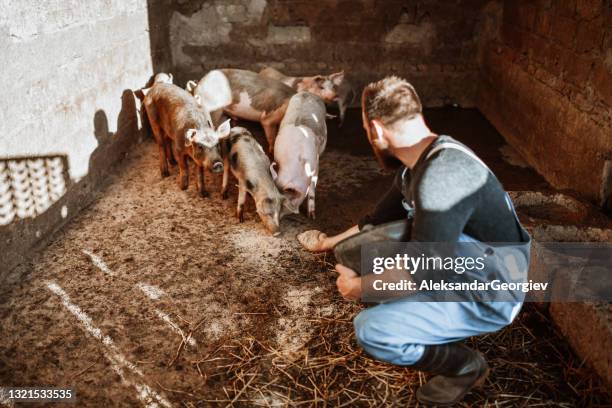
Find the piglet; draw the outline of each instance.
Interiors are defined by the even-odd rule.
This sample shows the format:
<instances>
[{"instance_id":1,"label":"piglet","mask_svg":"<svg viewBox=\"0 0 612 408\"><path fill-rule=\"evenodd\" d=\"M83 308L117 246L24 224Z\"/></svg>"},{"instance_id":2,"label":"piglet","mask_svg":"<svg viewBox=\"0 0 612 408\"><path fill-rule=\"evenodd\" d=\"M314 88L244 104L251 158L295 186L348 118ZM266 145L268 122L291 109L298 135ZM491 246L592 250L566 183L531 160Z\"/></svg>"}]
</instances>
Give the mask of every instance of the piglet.
<instances>
[{"instance_id":1,"label":"piglet","mask_svg":"<svg viewBox=\"0 0 612 408\"><path fill-rule=\"evenodd\" d=\"M258 215L267 229L275 236L280 234L280 220L285 198L279 191L272 178L270 170L270 161L260 145L246 128L239 127L231 128L230 137L221 141L224 158L224 169L222 189L222 198L227 198L228 179L230 170L238 182L239 191L237 209L237 216L240 222L243 222L243 208L247 193L253 197Z\"/></svg>"},{"instance_id":2,"label":"piglet","mask_svg":"<svg viewBox=\"0 0 612 408\"><path fill-rule=\"evenodd\" d=\"M320 96L327 105L337 105L340 117L340 121L339 125L342 126L345 116L346 110L354 100L355 94L353 87L346 78L343 71L326 75L305 76L301 77L288 76L276 69L271 67L266 67L259 72L260 76L276 80L282 82L293 89L297 91L309 90L314 87L318 90L317 95Z\"/></svg>"},{"instance_id":3,"label":"piglet","mask_svg":"<svg viewBox=\"0 0 612 408\"><path fill-rule=\"evenodd\" d=\"M211 112L214 122L218 123L223 113L236 118L252 121L260 122L264 130L268 143L269 153L272 154L279 124L283 117L289 100L297 91L275 79L268 78L251 71L236 69L221 69L209 71L197 84L191 80L186 88L195 95L199 95L204 105ZM300 82L299 90L307 91L326 99L333 100L335 96L333 85L330 81L321 80L313 77Z\"/></svg>"},{"instance_id":4,"label":"piglet","mask_svg":"<svg viewBox=\"0 0 612 408\"><path fill-rule=\"evenodd\" d=\"M180 174L179 185L182 190L187 189L189 182L189 174L188 159L191 158L197 167L197 178L199 194L203 197L207 196L204 180L204 167L216 173L223 171L223 164L218 141L230 134L230 122L226 121L216 129L213 126L209 112L189 93L177 86L162 80L154 82L153 86L141 91L143 102L154 137L159 147L160 163L160 171L163 178L169 175L168 162L172 155L178 161Z\"/></svg>"},{"instance_id":5,"label":"piglet","mask_svg":"<svg viewBox=\"0 0 612 408\"><path fill-rule=\"evenodd\" d=\"M290 212L297 213L302 202L308 197L307 207L308 217L315 219L315 191L318 178L319 158L325 148L327 140L326 114L325 105L321 98L308 92L299 92L290 99L285 115L280 125L279 132L274 149L275 162L271 168L277 185L286 198L285 206Z\"/></svg>"}]
</instances>

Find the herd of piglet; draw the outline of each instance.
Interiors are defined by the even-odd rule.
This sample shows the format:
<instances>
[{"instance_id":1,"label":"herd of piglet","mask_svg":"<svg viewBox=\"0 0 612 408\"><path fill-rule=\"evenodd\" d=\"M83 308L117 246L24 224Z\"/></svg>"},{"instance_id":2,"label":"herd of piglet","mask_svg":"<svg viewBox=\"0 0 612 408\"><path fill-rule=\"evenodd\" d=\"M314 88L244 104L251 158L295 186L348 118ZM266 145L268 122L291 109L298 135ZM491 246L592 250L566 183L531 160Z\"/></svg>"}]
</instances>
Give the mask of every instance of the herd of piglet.
<instances>
[{"instance_id":1,"label":"herd of piglet","mask_svg":"<svg viewBox=\"0 0 612 408\"><path fill-rule=\"evenodd\" d=\"M196 166L197 188L201 198L208 195L205 185L205 168L215 174L223 172L221 197L226 198L230 171L238 182L238 201L236 210L239 221L243 222L243 209L247 194L254 198L256 210L265 227L274 235L280 235L280 221L284 215L299 212L300 207L305 200L308 217L315 219L315 193L319 170L319 159L327 144L327 130L326 119L333 116L327 114L326 106L337 105L342 126L346 110L354 98L354 91L341 71L334 74L299 77L290 77L268 66L258 73L240 69L218 69L210 71L198 82L189 81L185 89L173 84L172 74L160 73L155 76L152 85L135 93L142 103L145 119L159 148L160 173L163 178L169 176L169 165L179 164L179 187L184 190L189 186L189 160ZM262 125L268 145L266 152L249 131L242 127L231 127L231 118L257 122Z\"/></svg>"}]
</instances>

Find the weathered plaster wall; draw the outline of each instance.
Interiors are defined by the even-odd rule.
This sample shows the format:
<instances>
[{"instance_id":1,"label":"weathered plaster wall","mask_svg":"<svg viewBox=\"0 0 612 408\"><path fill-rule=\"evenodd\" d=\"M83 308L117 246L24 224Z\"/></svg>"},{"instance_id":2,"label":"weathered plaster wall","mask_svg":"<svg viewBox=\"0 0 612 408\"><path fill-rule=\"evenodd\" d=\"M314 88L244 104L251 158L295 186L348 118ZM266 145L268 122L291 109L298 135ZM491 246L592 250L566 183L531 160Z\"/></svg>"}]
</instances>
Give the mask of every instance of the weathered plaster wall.
<instances>
[{"instance_id":1,"label":"weathered plaster wall","mask_svg":"<svg viewBox=\"0 0 612 408\"><path fill-rule=\"evenodd\" d=\"M130 89L142 87L152 73L147 7L147 0L74 1L9 1L0 2L0 59L2 63L0 110L0 272L27 258L29 250L37 241L46 237L92 200L96 190L106 179L111 166L125 155L129 147L138 137L138 126L134 99Z\"/></svg>"},{"instance_id":2,"label":"weathered plaster wall","mask_svg":"<svg viewBox=\"0 0 612 408\"><path fill-rule=\"evenodd\" d=\"M499 3L501 22L499 35L484 39L481 56L482 77L478 97L478 107L514 147L555 187L577 191L595 202L612 208L612 166L606 164L612 157L612 3L607 0L547 0L529 1L506 0ZM488 8L495 11L496 3L491 3Z\"/></svg>"},{"instance_id":3,"label":"weathered plaster wall","mask_svg":"<svg viewBox=\"0 0 612 408\"><path fill-rule=\"evenodd\" d=\"M256 70L267 64L291 74L304 74L325 73L344 69L358 87L388 74L402 75L414 82L426 105L433 107L455 102L463 106L473 106L478 79L476 58L477 44L475 36L484 0L443 1L435 0L404 1L387 0L185 0L169 2L170 11L160 5L154 14L160 26L167 26L169 41L159 38L156 43L167 47L176 76L180 82L201 77L207 70L220 67L237 67Z\"/></svg>"}]
</instances>

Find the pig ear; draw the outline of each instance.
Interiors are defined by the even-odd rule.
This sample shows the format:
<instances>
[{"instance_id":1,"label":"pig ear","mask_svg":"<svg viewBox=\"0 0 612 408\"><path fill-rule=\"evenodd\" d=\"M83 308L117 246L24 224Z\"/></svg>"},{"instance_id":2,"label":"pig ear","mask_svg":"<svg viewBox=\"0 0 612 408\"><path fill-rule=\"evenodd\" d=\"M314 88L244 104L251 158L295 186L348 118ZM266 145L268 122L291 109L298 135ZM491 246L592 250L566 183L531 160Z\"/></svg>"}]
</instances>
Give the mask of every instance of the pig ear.
<instances>
[{"instance_id":1,"label":"pig ear","mask_svg":"<svg viewBox=\"0 0 612 408\"><path fill-rule=\"evenodd\" d=\"M193 94L194 91L197 86L197 84L195 81L191 80L189 81L188 81L185 88L188 92Z\"/></svg>"},{"instance_id":2,"label":"pig ear","mask_svg":"<svg viewBox=\"0 0 612 408\"><path fill-rule=\"evenodd\" d=\"M228 119L224 122L217 128L216 133L217 139L222 139L226 137L230 134L231 130L231 119Z\"/></svg>"},{"instance_id":3,"label":"pig ear","mask_svg":"<svg viewBox=\"0 0 612 408\"><path fill-rule=\"evenodd\" d=\"M341 84L344 79L344 71L339 71L341 72L331 74L329 77L329 78L333 83L336 86Z\"/></svg>"},{"instance_id":4,"label":"pig ear","mask_svg":"<svg viewBox=\"0 0 612 408\"><path fill-rule=\"evenodd\" d=\"M170 73L168 74L170 83L173 83L173 74Z\"/></svg>"},{"instance_id":5,"label":"pig ear","mask_svg":"<svg viewBox=\"0 0 612 408\"><path fill-rule=\"evenodd\" d=\"M151 89L152 88L143 88L137 91L136 92L137 97L142 100L144 99Z\"/></svg>"},{"instance_id":6,"label":"pig ear","mask_svg":"<svg viewBox=\"0 0 612 408\"><path fill-rule=\"evenodd\" d=\"M191 146L196 135L197 134L197 130L195 129L188 129L185 134L185 146Z\"/></svg>"},{"instance_id":7,"label":"pig ear","mask_svg":"<svg viewBox=\"0 0 612 408\"><path fill-rule=\"evenodd\" d=\"M133 90L133 94L142 102L144 99L146 95L145 89L139 89L134 91ZM148 93L148 90L147 91Z\"/></svg>"},{"instance_id":8,"label":"pig ear","mask_svg":"<svg viewBox=\"0 0 612 408\"><path fill-rule=\"evenodd\" d=\"M275 167L277 164L276 162L272 162L270 166L270 170L272 177L273 180L276 180L278 177L278 175L276 171Z\"/></svg>"},{"instance_id":9,"label":"pig ear","mask_svg":"<svg viewBox=\"0 0 612 408\"><path fill-rule=\"evenodd\" d=\"M317 75L313 78L315 83L319 85L323 85L326 80L327 79L323 76L321 75Z\"/></svg>"}]
</instances>

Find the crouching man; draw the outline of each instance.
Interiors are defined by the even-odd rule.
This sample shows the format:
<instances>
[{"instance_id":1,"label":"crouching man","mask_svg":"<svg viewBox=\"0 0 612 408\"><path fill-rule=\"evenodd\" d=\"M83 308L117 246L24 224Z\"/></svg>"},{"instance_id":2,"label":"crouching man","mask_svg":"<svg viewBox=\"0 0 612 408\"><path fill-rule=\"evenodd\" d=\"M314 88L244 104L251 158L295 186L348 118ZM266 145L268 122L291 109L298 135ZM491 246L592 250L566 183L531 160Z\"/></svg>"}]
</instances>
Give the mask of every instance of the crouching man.
<instances>
[{"instance_id":1,"label":"crouching man","mask_svg":"<svg viewBox=\"0 0 612 408\"><path fill-rule=\"evenodd\" d=\"M362 111L363 125L378 161L385 168L399 168L392 186L376 206L375 210L357 225L336 236L329 236L319 231L307 231L297 237L306 249L314 252L330 250L340 241L360 232L365 225L376 225L407 218L411 219L410 241L425 243L484 243L507 243L516 243L519 248L520 268L526 269L529 262L529 236L520 225L511 201L496 177L472 151L449 136L435 135L424 121L420 100L413 87L406 81L396 77L389 77L365 87L362 97ZM483 383L490 371L483 355L460 342L466 338L496 331L511 323L522 306L523 297L509 301L468 301L454 302L415 301L412 296L386 302L363 310L353 319L357 341L373 358L435 374L432 379L417 391L417 400L428 405L449 405L457 403L473 388ZM335 267L339 275L336 286L343 297L356 301L362 294L362 279L355 271L339 264Z\"/></svg>"}]
</instances>

